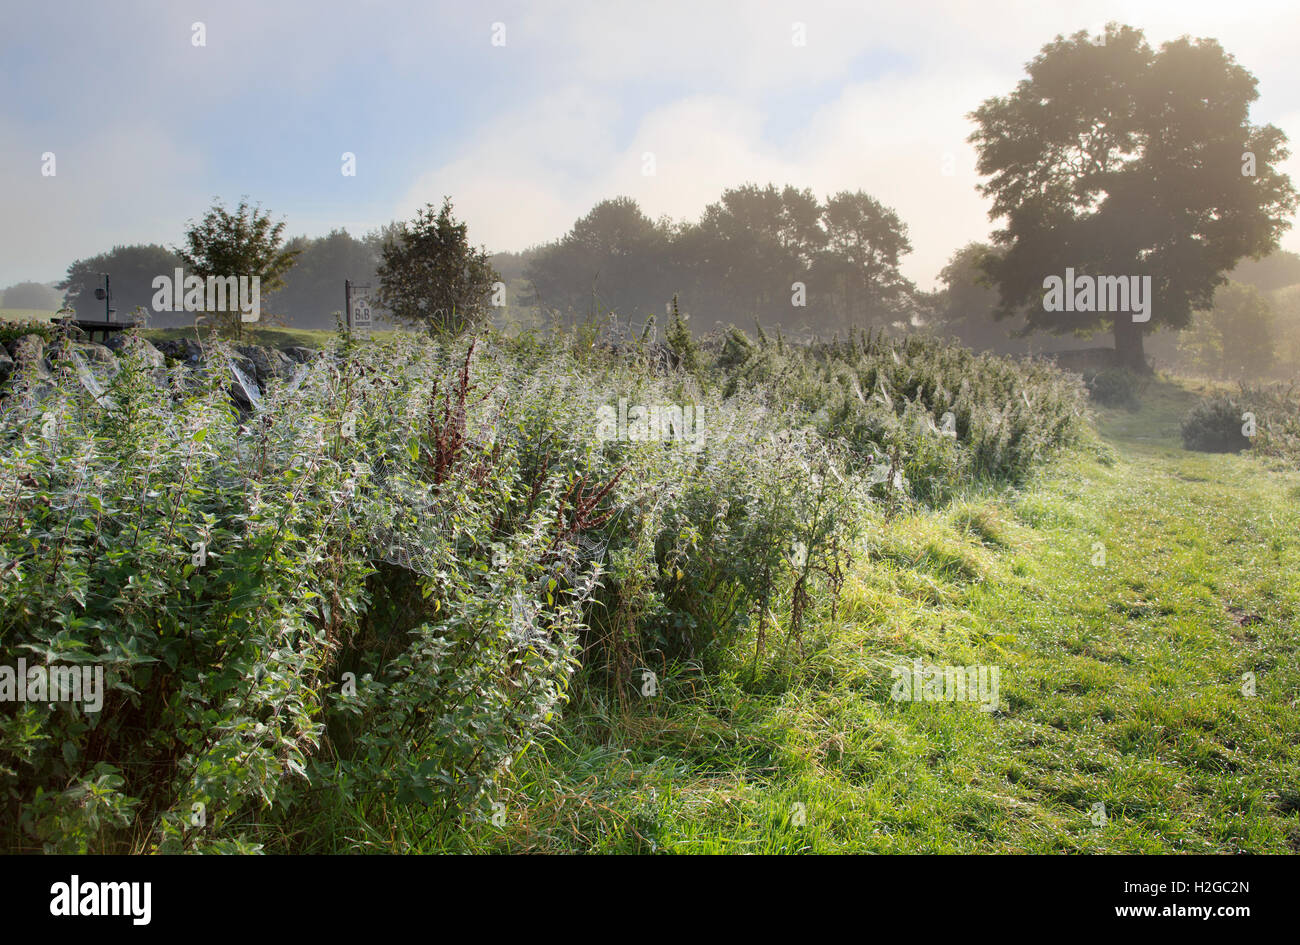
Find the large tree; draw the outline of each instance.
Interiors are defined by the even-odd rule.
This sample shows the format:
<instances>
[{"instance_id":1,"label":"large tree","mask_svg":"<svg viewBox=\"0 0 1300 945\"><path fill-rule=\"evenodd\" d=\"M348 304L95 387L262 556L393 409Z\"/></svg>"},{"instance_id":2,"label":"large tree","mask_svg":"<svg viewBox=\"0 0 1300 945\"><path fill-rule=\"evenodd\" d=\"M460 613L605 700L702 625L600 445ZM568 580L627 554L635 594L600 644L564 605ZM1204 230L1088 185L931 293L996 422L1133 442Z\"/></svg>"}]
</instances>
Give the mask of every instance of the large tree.
<instances>
[{"instance_id":1,"label":"large tree","mask_svg":"<svg viewBox=\"0 0 1300 945\"><path fill-rule=\"evenodd\" d=\"M688 308L729 315L738 320L777 324L808 320L808 310L792 308L792 283L807 282L813 260L827 238L820 225L821 206L811 191L787 185L779 189L771 183L763 187L751 183L725 190L718 202L707 205L698 223L683 230L676 255L686 288L682 297Z\"/></svg>"},{"instance_id":2,"label":"large tree","mask_svg":"<svg viewBox=\"0 0 1300 945\"><path fill-rule=\"evenodd\" d=\"M546 308L576 317L589 312L593 306L626 314L640 310L654 312L671 297L674 290L665 271L666 251L672 232L666 221L652 222L631 197L619 197L599 202L573 225L563 238L538 250L526 267L525 274L533 288L535 302Z\"/></svg>"},{"instance_id":3,"label":"large tree","mask_svg":"<svg viewBox=\"0 0 1300 945\"><path fill-rule=\"evenodd\" d=\"M489 316L493 284L501 278L488 261L486 250L469 245L467 224L455 220L451 199L446 196L439 211L431 203L418 211L414 220L389 229L382 248L382 260L378 268L379 301L399 321L423 327L432 334L458 331L478 325Z\"/></svg>"},{"instance_id":4,"label":"large tree","mask_svg":"<svg viewBox=\"0 0 1300 945\"><path fill-rule=\"evenodd\" d=\"M894 211L863 191L845 191L828 198L822 213L826 236L825 248L817 257L815 284L833 299L834 325L843 327L890 323L906 319L916 287L899 271L901 257L912 251L906 225Z\"/></svg>"},{"instance_id":5,"label":"large tree","mask_svg":"<svg viewBox=\"0 0 1300 945\"><path fill-rule=\"evenodd\" d=\"M978 171L989 179L979 190L993 199L990 217L1007 221L993 236L1001 253L986 257L986 269L1000 290L1000 315L1023 310L1031 327L1059 332L1094 329L1112 330L1120 363L1144 370L1143 333L1161 326L1184 328L1193 310L1210 307L1215 289L1242 257L1261 257L1274 248L1298 200L1289 178L1276 168L1288 155L1285 135L1275 126L1250 124L1248 107L1257 97L1256 80L1212 39L1178 39L1153 52L1140 30L1109 24L1102 43L1082 32L1050 42L1027 66L1028 75L1009 96L989 98L971 116L979 126L970 138L979 151ZM1063 276L1068 267L1078 276L1151 277L1153 302L1148 323L1117 312L1047 311L1044 304L1045 279Z\"/></svg>"},{"instance_id":6,"label":"large tree","mask_svg":"<svg viewBox=\"0 0 1300 945\"><path fill-rule=\"evenodd\" d=\"M269 213L243 199L232 213L218 200L200 221L187 227L185 246L175 250L191 273L201 278L258 277L260 294L270 293L283 285L284 274L293 264L298 251L281 245L285 221L273 222ZM228 298L224 310L204 312L219 324L241 335L243 322L237 299Z\"/></svg>"}]
</instances>

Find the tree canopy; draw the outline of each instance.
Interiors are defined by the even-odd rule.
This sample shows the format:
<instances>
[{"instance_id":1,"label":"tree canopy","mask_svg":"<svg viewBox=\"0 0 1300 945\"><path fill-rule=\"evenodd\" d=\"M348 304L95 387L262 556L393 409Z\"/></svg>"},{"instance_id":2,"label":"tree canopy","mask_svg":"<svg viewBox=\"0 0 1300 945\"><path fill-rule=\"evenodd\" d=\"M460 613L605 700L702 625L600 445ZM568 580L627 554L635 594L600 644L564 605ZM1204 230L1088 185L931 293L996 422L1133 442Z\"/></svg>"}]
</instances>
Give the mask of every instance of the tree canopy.
<instances>
[{"instance_id":1,"label":"tree canopy","mask_svg":"<svg viewBox=\"0 0 1300 945\"><path fill-rule=\"evenodd\" d=\"M390 229L382 247L382 260L377 270L380 303L399 321L424 327L432 333L461 330L476 325L489 317L492 289L500 277L490 264L485 249L474 249L469 243L467 225L455 219L450 198L445 198L441 209L437 211L431 203L419 210L411 224L404 223Z\"/></svg>"},{"instance_id":2,"label":"tree canopy","mask_svg":"<svg viewBox=\"0 0 1300 945\"><path fill-rule=\"evenodd\" d=\"M680 224L664 219L652 221L630 197L601 201L561 239L534 252L525 273L535 290L537 303L566 315L582 317L593 309L660 316L675 295L684 311L700 313L715 321L788 327L830 334L838 330L908 320L917 303L915 288L899 271L900 258L911 250L906 227L896 213L862 191L839 193L822 202L808 189L749 184L725 190L718 201L708 204L697 222Z\"/></svg>"},{"instance_id":3,"label":"tree canopy","mask_svg":"<svg viewBox=\"0 0 1300 945\"><path fill-rule=\"evenodd\" d=\"M261 210L260 206L251 206L245 198L232 213L218 200L199 222L190 224L186 234L185 245L176 249L176 253L193 274L205 279L210 276L221 278L246 276L260 278L260 293L269 293L283 286L283 275L294 263L298 250L283 248L282 239L285 222L272 222L270 214ZM243 328L238 305L228 302L224 310L209 312L219 323L240 333Z\"/></svg>"},{"instance_id":4,"label":"tree canopy","mask_svg":"<svg viewBox=\"0 0 1300 945\"><path fill-rule=\"evenodd\" d=\"M286 313L297 328L332 329L335 325L334 312L342 313L345 305L344 281L349 279L360 285L376 285L382 237L379 230L359 240L344 229L337 229L320 238L295 237L286 244L287 248L298 253L295 264L284 276L283 286L271 300L277 311Z\"/></svg>"},{"instance_id":5,"label":"tree canopy","mask_svg":"<svg viewBox=\"0 0 1300 945\"><path fill-rule=\"evenodd\" d=\"M111 277L112 302L119 321L129 321L137 307L150 312L150 322L159 327L172 327L184 324L184 315L152 312L153 280L160 275L171 275L185 264L174 251L157 244L118 246L107 252L73 262L68 268L66 276L56 287L65 293L65 304L74 310L79 319L104 320L104 302L95 298L95 290L103 288L105 272Z\"/></svg>"},{"instance_id":6,"label":"tree canopy","mask_svg":"<svg viewBox=\"0 0 1300 945\"><path fill-rule=\"evenodd\" d=\"M994 200L989 216L1006 221L993 237L1002 253L986 257L987 270L1000 290L1000 313L1024 310L1031 328L1060 332L1082 329L1112 329L1122 363L1143 368L1142 332L1161 326L1184 327L1194 309L1210 307L1215 289L1242 257L1261 257L1274 248L1297 204L1297 194L1278 164L1288 156L1285 135L1275 126L1250 124L1248 107L1257 98L1256 79L1214 40L1181 38L1152 51L1141 30L1110 24L1101 43L1082 32L1048 43L1027 67L1027 75L1010 95L988 99L971 116L979 126L970 138L979 152L978 171L989 178L979 189ZM1150 277L1154 302L1149 323L1107 311L1047 311L1043 304L1045 279L1069 270L1083 277Z\"/></svg>"}]
</instances>

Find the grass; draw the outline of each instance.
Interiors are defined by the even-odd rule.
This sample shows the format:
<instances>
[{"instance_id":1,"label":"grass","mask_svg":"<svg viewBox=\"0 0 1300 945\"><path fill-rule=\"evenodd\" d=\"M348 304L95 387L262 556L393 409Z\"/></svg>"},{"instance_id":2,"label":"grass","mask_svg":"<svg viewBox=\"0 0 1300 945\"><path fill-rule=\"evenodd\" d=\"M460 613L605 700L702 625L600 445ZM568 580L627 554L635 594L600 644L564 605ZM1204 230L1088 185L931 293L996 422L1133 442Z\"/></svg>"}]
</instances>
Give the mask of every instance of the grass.
<instances>
[{"instance_id":1,"label":"grass","mask_svg":"<svg viewBox=\"0 0 1300 945\"><path fill-rule=\"evenodd\" d=\"M260 345L280 348L298 345L310 347L320 347L333 336L333 332L321 330L299 329L264 326L253 328L245 328L239 343L250 345ZM197 333L194 327L149 329L142 332L143 336L153 342L186 338L194 339L198 335L206 336L211 333L211 329L200 328Z\"/></svg>"},{"instance_id":2,"label":"grass","mask_svg":"<svg viewBox=\"0 0 1300 945\"><path fill-rule=\"evenodd\" d=\"M238 344L284 348L292 346L302 346L319 349L337 335L334 330L301 329L262 325L255 327L245 327ZM142 332L143 336L153 342L196 337L196 330L192 326L183 328L149 329ZM372 337L378 340L394 334L392 330L372 331ZM205 336L212 330L200 328L200 332ZM228 340L234 340L230 334L222 334Z\"/></svg>"},{"instance_id":3,"label":"grass","mask_svg":"<svg viewBox=\"0 0 1300 945\"><path fill-rule=\"evenodd\" d=\"M0 322L8 321L13 322L43 322L47 323L59 313L55 310L39 310L8 308L0 308Z\"/></svg>"},{"instance_id":4,"label":"grass","mask_svg":"<svg viewBox=\"0 0 1300 945\"><path fill-rule=\"evenodd\" d=\"M974 493L940 511L874 522L835 618L807 634L802 645L752 671L752 640L725 656L720 672L688 667L662 682L659 696L629 710L585 704L518 765L497 821L474 821L454 835L431 835L424 847L511 851L1002 853L1286 853L1300 850L1300 668L1295 631L1300 595L1300 473L1245 456L1186 453L1179 444L1178 423L1201 391L1162 379L1143 391L1141 410L1099 410L1096 439L1049 466L1021 491ZM917 658L929 665L988 665L1000 668L1000 708L983 713L977 704L892 701L890 669Z\"/></svg>"}]
</instances>

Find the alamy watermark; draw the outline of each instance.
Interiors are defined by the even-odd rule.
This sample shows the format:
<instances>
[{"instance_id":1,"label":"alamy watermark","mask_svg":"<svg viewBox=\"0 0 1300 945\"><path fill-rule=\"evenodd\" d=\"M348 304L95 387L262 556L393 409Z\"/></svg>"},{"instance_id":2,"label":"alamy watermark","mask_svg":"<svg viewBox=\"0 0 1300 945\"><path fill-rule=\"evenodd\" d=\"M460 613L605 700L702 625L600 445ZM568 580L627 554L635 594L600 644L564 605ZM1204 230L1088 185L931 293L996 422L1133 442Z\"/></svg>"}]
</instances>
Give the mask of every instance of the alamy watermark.
<instances>
[{"instance_id":1,"label":"alamy watermark","mask_svg":"<svg viewBox=\"0 0 1300 945\"><path fill-rule=\"evenodd\" d=\"M915 659L911 666L899 666L890 670L894 681L890 697L895 701L938 702L979 702L982 711L990 712L998 709L1000 668L996 666L924 666L920 659Z\"/></svg>"},{"instance_id":2,"label":"alamy watermark","mask_svg":"<svg viewBox=\"0 0 1300 945\"><path fill-rule=\"evenodd\" d=\"M597 409L597 438L602 442L613 440L640 442L669 440L681 442L699 448L704 438L704 407L675 405L629 405L627 398L620 398L617 407L603 405Z\"/></svg>"},{"instance_id":3,"label":"alamy watermark","mask_svg":"<svg viewBox=\"0 0 1300 945\"><path fill-rule=\"evenodd\" d=\"M69 882L57 882L51 885L50 914L57 917L78 916L129 916L135 926L149 925L151 918L151 882L82 882L78 874L72 874Z\"/></svg>"},{"instance_id":4,"label":"alamy watermark","mask_svg":"<svg viewBox=\"0 0 1300 945\"><path fill-rule=\"evenodd\" d=\"M0 666L0 702L69 702L82 703L86 713L98 713L102 708L104 697L104 673L102 665L58 666L38 665L28 666L25 659L19 658L16 666Z\"/></svg>"},{"instance_id":5,"label":"alamy watermark","mask_svg":"<svg viewBox=\"0 0 1300 945\"><path fill-rule=\"evenodd\" d=\"M1043 288L1048 290L1043 300L1043 310L1049 312L1100 312L1131 313L1133 323L1150 321L1152 309L1152 276L1102 276L1076 275L1073 268L1067 267L1064 276L1050 275L1043 280Z\"/></svg>"},{"instance_id":6,"label":"alamy watermark","mask_svg":"<svg viewBox=\"0 0 1300 945\"><path fill-rule=\"evenodd\" d=\"M183 269L176 269L174 276L161 275L154 278L150 286L156 290L151 304L155 312L189 312L222 313L238 310L242 323L254 323L260 320L260 276L208 276L204 278L196 275L184 276Z\"/></svg>"}]
</instances>

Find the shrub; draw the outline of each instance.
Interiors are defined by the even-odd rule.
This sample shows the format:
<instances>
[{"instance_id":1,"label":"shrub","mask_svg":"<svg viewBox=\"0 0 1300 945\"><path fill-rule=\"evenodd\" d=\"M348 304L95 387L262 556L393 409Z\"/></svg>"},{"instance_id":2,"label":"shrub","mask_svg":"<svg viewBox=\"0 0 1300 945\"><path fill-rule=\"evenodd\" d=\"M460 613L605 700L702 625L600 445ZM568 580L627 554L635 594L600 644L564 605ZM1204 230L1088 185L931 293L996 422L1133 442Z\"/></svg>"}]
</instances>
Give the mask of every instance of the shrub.
<instances>
[{"instance_id":1,"label":"shrub","mask_svg":"<svg viewBox=\"0 0 1300 945\"><path fill-rule=\"evenodd\" d=\"M1207 452L1236 452L1250 447L1250 441L1243 433L1243 409L1237 401L1224 394L1217 394L1211 397L1204 398L1193 407L1183 422L1181 431L1184 449Z\"/></svg>"},{"instance_id":2,"label":"shrub","mask_svg":"<svg viewBox=\"0 0 1300 945\"><path fill-rule=\"evenodd\" d=\"M1084 382L1092 399L1103 406L1124 407L1131 410L1137 410L1140 406L1138 395L1140 382L1135 374L1125 368L1109 368L1099 371L1088 372L1084 376Z\"/></svg>"},{"instance_id":3,"label":"shrub","mask_svg":"<svg viewBox=\"0 0 1300 945\"><path fill-rule=\"evenodd\" d=\"M28 335L36 335L40 337L47 343L53 342L58 333L58 327L47 322L29 321L16 321L0 320L0 344L8 344Z\"/></svg>"},{"instance_id":4,"label":"shrub","mask_svg":"<svg viewBox=\"0 0 1300 945\"><path fill-rule=\"evenodd\" d=\"M1242 384L1239 396L1243 409L1253 415L1256 429L1250 440L1253 451L1259 454L1300 463L1300 392L1294 384L1284 386L1280 384L1253 387Z\"/></svg>"}]
</instances>

